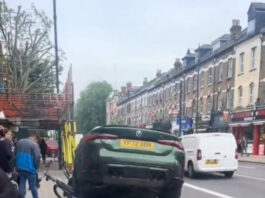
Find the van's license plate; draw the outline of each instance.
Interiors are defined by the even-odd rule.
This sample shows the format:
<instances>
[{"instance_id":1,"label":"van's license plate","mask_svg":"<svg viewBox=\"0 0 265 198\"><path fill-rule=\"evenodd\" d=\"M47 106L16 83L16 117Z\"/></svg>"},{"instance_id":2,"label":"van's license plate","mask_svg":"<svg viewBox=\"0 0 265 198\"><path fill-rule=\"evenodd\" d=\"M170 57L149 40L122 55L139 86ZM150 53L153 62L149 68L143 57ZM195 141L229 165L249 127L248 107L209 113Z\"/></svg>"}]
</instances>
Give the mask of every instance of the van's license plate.
<instances>
[{"instance_id":1,"label":"van's license plate","mask_svg":"<svg viewBox=\"0 0 265 198\"><path fill-rule=\"evenodd\" d=\"M154 150L154 144L155 143L146 141L132 140L124 139L120 139L120 147L123 148L133 149L150 150Z\"/></svg>"},{"instance_id":2,"label":"van's license plate","mask_svg":"<svg viewBox=\"0 0 265 198\"><path fill-rule=\"evenodd\" d=\"M218 165L218 160L208 160L204 163L207 165Z\"/></svg>"}]
</instances>

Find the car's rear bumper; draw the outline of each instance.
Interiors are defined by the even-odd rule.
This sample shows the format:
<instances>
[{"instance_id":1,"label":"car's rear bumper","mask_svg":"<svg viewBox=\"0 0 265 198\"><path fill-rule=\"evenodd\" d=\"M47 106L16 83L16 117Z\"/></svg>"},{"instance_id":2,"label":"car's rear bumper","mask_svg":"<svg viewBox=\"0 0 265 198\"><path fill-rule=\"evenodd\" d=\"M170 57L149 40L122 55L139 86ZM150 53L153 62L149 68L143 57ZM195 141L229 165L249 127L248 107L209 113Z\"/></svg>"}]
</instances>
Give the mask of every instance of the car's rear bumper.
<instances>
[{"instance_id":1,"label":"car's rear bumper","mask_svg":"<svg viewBox=\"0 0 265 198\"><path fill-rule=\"evenodd\" d=\"M236 171L238 168L238 166L230 166L228 167L198 167L197 172L226 172L230 171L228 172L233 171L233 172Z\"/></svg>"},{"instance_id":2,"label":"car's rear bumper","mask_svg":"<svg viewBox=\"0 0 265 198\"><path fill-rule=\"evenodd\" d=\"M178 186L183 184L183 178L179 177L174 177L171 171L167 169L152 167L136 166L128 165L112 164L108 164L104 166L103 174L104 173L103 179L103 183L105 184L112 185L127 186L131 186L141 188L161 188L165 186Z\"/></svg>"}]
</instances>

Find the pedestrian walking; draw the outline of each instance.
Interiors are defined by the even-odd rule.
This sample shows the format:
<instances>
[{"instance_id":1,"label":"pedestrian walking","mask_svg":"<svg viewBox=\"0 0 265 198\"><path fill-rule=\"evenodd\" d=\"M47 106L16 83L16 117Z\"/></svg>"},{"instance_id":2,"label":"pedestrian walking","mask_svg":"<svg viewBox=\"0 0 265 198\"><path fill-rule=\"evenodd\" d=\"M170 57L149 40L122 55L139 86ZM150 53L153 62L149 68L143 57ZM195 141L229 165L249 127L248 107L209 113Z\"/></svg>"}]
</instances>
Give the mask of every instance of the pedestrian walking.
<instances>
[{"instance_id":1,"label":"pedestrian walking","mask_svg":"<svg viewBox=\"0 0 265 198\"><path fill-rule=\"evenodd\" d=\"M241 155L245 154L243 153L248 154L247 151L247 141L246 137L243 137L242 142L241 140L242 148L242 154Z\"/></svg>"},{"instance_id":2,"label":"pedestrian walking","mask_svg":"<svg viewBox=\"0 0 265 198\"><path fill-rule=\"evenodd\" d=\"M237 147L238 153L240 153L241 155L242 151L242 148L241 139L238 139L237 142Z\"/></svg>"},{"instance_id":3,"label":"pedestrian walking","mask_svg":"<svg viewBox=\"0 0 265 198\"><path fill-rule=\"evenodd\" d=\"M47 150L47 145L44 139L41 139L39 145L40 149L43 162L45 165L46 160Z\"/></svg>"},{"instance_id":4,"label":"pedestrian walking","mask_svg":"<svg viewBox=\"0 0 265 198\"><path fill-rule=\"evenodd\" d=\"M28 180L30 191L31 189L32 197L34 198L38 198L37 183L37 170L39 166L40 162L40 151L39 147L37 143L38 139L37 135L32 133L33 134L30 134L28 138L20 140L17 142L15 151L16 155L16 165L18 173L19 179L19 191L22 197L25 198L26 192L26 181Z\"/></svg>"},{"instance_id":5,"label":"pedestrian walking","mask_svg":"<svg viewBox=\"0 0 265 198\"><path fill-rule=\"evenodd\" d=\"M11 144L9 141L10 140L5 139L5 138L7 131L4 127L1 126L0 131L0 163L0 167L7 175L10 179L12 177L12 173L14 169L13 158L13 156Z\"/></svg>"}]
</instances>

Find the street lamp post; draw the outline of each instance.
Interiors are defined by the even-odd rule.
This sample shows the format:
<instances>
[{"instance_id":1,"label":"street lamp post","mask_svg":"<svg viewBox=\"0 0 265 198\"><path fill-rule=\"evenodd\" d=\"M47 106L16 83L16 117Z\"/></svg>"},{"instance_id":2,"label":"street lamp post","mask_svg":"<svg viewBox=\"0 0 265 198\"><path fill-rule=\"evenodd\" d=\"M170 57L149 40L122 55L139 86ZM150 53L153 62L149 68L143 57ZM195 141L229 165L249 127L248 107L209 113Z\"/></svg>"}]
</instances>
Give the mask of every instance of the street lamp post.
<instances>
[{"instance_id":1,"label":"street lamp post","mask_svg":"<svg viewBox=\"0 0 265 198\"><path fill-rule=\"evenodd\" d=\"M196 105L196 116L195 131L197 134L198 130L198 124L199 108L199 85L200 81L199 77L200 75L200 71L199 67L200 61L199 57L200 59L200 54L198 53L197 69L197 85L196 89L197 87L196 100L197 100Z\"/></svg>"},{"instance_id":2,"label":"street lamp post","mask_svg":"<svg viewBox=\"0 0 265 198\"><path fill-rule=\"evenodd\" d=\"M58 48L57 30L57 23L56 6L56 0L53 0L53 9L54 27L54 33L55 51L55 57L56 75L56 89L58 95L59 93L59 65ZM58 129L58 143L59 151L58 155L59 169L62 169L62 148L61 133L61 129ZM59 109L57 110L59 111ZM57 113L59 114L59 112Z\"/></svg>"},{"instance_id":3,"label":"street lamp post","mask_svg":"<svg viewBox=\"0 0 265 198\"><path fill-rule=\"evenodd\" d=\"M179 98L179 136L183 135L182 134L182 82L180 79L180 83L179 87L180 91Z\"/></svg>"}]
</instances>

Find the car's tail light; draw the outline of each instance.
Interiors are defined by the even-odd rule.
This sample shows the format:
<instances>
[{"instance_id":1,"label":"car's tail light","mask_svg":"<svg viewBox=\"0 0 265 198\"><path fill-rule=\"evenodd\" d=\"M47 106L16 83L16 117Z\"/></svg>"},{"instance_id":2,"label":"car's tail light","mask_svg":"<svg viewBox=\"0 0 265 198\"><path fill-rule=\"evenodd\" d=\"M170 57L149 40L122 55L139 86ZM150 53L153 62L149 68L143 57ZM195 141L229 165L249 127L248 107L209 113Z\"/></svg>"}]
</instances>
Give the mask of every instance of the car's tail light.
<instances>
[{"instance_id":1,"label":"car's tail light","mask_svg":"<svg viewBox=\"0 0 265 198\"><path fill-rule=\"evenodd\" d=\"M236 148L235 151L235 159L238 159L238 153Z\"/></svg>"},{"instance_id":2,"label":"car's tail light","mask_svg":"<svg viewBox=\"0 0 265 198\"><path fill-rule=\"evenodd\" d=\"M202 153L200 149L198 149L197 152L197 160L201 160L202 158Z\"/></svg>"},{"instance_id":3,"label":"car's tail light","mask_svg":"<svg viewBox=\"0 0 265 198\"><path fill-rule=\"evenodd\" d=\"M185 150L184 149L181 143L176 141L168 140L160 140L158 141L160 144L167 145L171 146L176 147L181 150Z\"/></svg>"},{"instance_id":4,"label":"car's tail light","mask_svg":"<svg viewBox=\"0 0 265 198\"><path fill-rule=\"evenodd\" d=\"M91 134L93 135L88 135L84 137L84 140L87 141L93 141L99 139L103 140L104 138L104 140L113 139L117 139L118 137L118 136L110 134Z\"/></svg>"}]
</instances>

